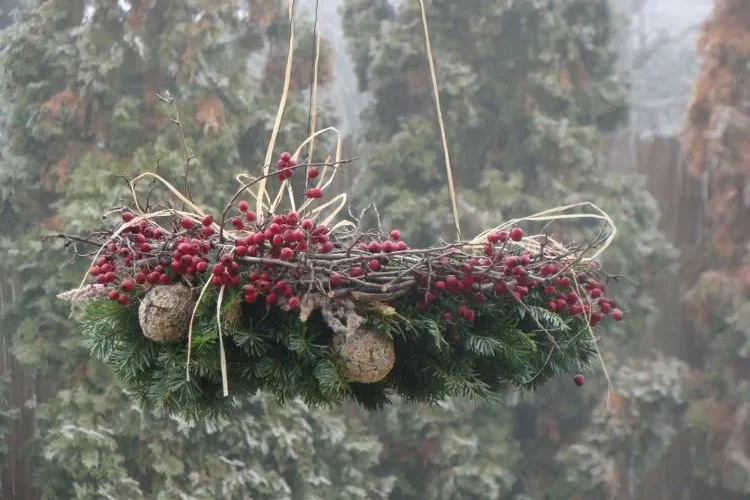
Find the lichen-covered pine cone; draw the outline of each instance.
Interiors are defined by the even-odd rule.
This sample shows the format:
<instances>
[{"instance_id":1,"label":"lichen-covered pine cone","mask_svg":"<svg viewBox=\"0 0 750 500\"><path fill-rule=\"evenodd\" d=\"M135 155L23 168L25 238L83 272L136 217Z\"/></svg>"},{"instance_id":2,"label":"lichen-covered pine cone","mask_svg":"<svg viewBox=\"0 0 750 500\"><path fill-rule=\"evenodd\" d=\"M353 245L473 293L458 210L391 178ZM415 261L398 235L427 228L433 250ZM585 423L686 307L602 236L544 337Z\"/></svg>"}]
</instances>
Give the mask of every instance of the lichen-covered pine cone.
<instances>
[{"instance_id":1,"label":"lichen-covered pine cone","mask_svg":"<svg viewBox=\"0 0 750 500\"><path fill-rule=\"evenodd\" d=\"M386 335L376 331L367 329L360 329L352 334L337 333L333 339L333 350L343 365L345 375L351 382L374 383L383 380L391 371L395 363L395 347L393 339Z\"/></svg>"},{"instance_id":2,"label":"lichen-covered pine cone","mask_svg":"<svg viewBox=\"0 0 750 500\"><path fill-rule=\"evenodd\" d=\"M158 286L151 289L144 297L139 307L139 322L144 335L151 340L162 343L179 341L187 337L192 313L195 303L192 292L185 284L178 284Z\"/></svg>"}]
</instances>

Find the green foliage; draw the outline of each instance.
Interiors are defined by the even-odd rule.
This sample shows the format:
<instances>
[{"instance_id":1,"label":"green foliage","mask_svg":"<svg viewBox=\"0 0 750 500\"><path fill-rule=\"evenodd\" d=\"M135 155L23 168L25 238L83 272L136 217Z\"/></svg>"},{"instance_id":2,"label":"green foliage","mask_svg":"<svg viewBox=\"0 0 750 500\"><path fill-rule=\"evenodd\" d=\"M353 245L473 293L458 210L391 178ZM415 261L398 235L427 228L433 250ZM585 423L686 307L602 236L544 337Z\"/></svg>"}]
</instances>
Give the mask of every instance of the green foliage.
<instances>
[{"instance_id":1,"label":"green foliage","mask_svg":"<svg viewBox=\"0 0 750 500\"><path fill-rule=\"evenodd\" d=\"M381 409L395 394L408 402L434 403L455 395L484 401L495 400L507 389L530 390L559 374L587 368L596 358L594 344L584 316L560 316L541 307L547 300L542 290L533 289L522 305L507 294L477 305L477 322L444 319L441 313L458 308L461 299L451 296L440 297L424 311L417 308L409 295L392 303L396 313L386 316L362 304L356 313L365 318L365 325L395 340L396 364L384 381L372 384L349 383L344 377L342 367L330 349L334 333L317 310L303 323L297 313L242 302L241 290L229 289L223 298L221 319L231 398L223 396L219 348L219 320L216 315L217 292L210 288L195 312L189 381L186 376L187 342L162 344L143 337L138 318L138 300L134 300L123 306L103 298L87 306L80 323L87 347L111 366L117 378L144 408L161 410L191 420L230 414L235 402L260 390L273 394L281 403L299 398L310 405L335 406L351 400L368 409ZM226 319L236 307L240 317L230 322Z\"/></svg>"},{"instance_id":2,"label":"green foliage","mask_svg":"<svg viewBox=\"0 0 750 500\"><path fill-rule=\"evenodd\" d=\"M38 472L44 476L44 499L68 498L83 499L107 497L119 500L188 498L192 500L261 498L298 499L386 499L392 489L394 478L387 475L376 476L374 472L381 450L381 444L354 420L305 407L300 401L293 401L283 407L272 404L262 394L245 399L241 410L230 419L219 419L213 422L190 423L179 418L163 418L129 404L120 390L113 386L99 393L79 389L60 391L56 407L46 407L41 414L44 427L50 430L39 446L44 459Z\"/></svg>"},{"instance_id":3,"label":"green foliage","mask_svg":"<svg viewBox=\"0 0 750 500\"><path fill-rule=\"evenodd\" d=\"M639 476L649 471L665 455L681 427L681 414L687 403L684 383L689 369L683 362L658 355L654 355L643 359L630 359L613 374L618 393L610 396L609 409L603 400L593 412L591 422L581 439L557 453L558 462L565 474L565 484L561 484L552 498L568 498L564 492L585 491L593 496L605 497L613 492L615 485L611 479L618 474L617 461L627 461L634 475Z\"/></svg>"},{"instance_id":4,"label":"green foliage","mask_svg":"<svg viewBox=\"0 0 750 500\"><path fill-rule=\"evenodd\" d=\"M615 71L616 59L611 43L615 27L608 0L577 0L562 2L508 0L455 2L432 0L425 3L464 236L472 236L504 220L531 215L547 209L585 201L593 202L612 217L618 229L617 238L601 259L604 271L629 278L617 280L618 303L633 320L608 326L601 347L611 367L635 340L650 332L656 312L647 291L659 278L669 275L677 255L658 228L659 215L655 201L648 195L643 179L613 171L599 156L603 135L623 124L627 114L623 77ZM455 238L445 169L425 50L418 2L344 1L345 31L361 84L372 98L362 117L361 150L369 165L355 189L355 199L378 204L385 225L400 228L405 237L419 246ZM566 482L564 467L586 474L590 466L602 466L617 452L615 447L568 460L563 468L554 458L568 440L589 448L581 438L590 424L589 412L597 406L594 398L605 392L604 381L591 376L586 383L596 391L572 396L569 380L552 381L517 406L509 433L523 452L513 469L516 479L511 494L539 498L559 490L559 498L602 498L598 491L586 493L585 481ZM601 229L588 221L564 221L546 226L530 223L527 232L555 233L564 242L588 241Z\"/></svg>"},{"instance_id":5,"label":"green foliage","mask_svg":"<svg viewBox=\"0 0 750 500\"><path fill-rule=\"evenodd\" d=\"M176 126L170 120L176 111L152 96L170 90L175 97L191 160L191 189L199 204L215 211L235 188L233 176L262 164L281 93L279 86L266 86L262 70L249 79L247 58L273 47L284 52L289 26L283 5L273 15L275 33L255 21L254 9L249 20L230 1L170 0L155 2L130 1L130 11L121 10L125 2L46 0L30 10L2 35L0 61L3 117L8 117L0 152L0 271L13 299L3 295L0 334L19 360L34 369L38 384L50 395L38 400L37 440L32 444L35 478L25 478L40 488L44 498L188 499L245 498L314 499L387 498L391 478L371 473L381 446L376 438L340 416L309 410L298 400L278 409L263 394L241 400L231 420L194 424L141 411L115 381L106 365L90 357L74 330L67 304L55 298L57 292L77 287L85 266L69 262L70 248L40 238L55 232L79 233L101 226L101 209L122 205L131 194L118 174L131 177L150 170L181 186L185 161ZM306 137L308 105L304 87L292 91L278 143L279 150L294 147ZM119 363L155 362L147 347ZM311 37L300 38L300 58L309 57ZM318 116L319 125L330 125L330 116L322 109ZM169 382L178 389L184 380L184 370ZM7 405L0 405L0 433L5 423ZM318 150L327 155L328 143L319 141Z\"/></svg>"}]
</instances>

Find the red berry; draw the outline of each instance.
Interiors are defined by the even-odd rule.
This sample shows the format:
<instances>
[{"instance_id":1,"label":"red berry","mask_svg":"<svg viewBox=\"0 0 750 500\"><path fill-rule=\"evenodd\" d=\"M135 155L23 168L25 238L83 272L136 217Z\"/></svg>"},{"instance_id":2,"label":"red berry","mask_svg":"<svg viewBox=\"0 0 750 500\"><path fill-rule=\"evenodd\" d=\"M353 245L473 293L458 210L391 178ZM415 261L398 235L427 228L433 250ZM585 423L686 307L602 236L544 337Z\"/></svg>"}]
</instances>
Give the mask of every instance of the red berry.
<instances>
[{"instance_id":1,"label":"red berry","mask_svg":"<svg viewBox=\"0 0 750 500\"><path fill-rule=\"evenodd\" d=\"M142 272L137 272L134 277L134 279L136 283L141 284L145 283L146 279L146 274Z\"/></svg>"},{"instance_id":2,"label":"red berry","mask_svg":"<svg viewBox=\"0 0 750 500\"><path fill-rule=\"evenodd\" d=\"M499 233L491 233L488 237L488 242L494 244L499 242L500 241L500 237Z\"/></svg>"},{"instance_id":3,"label":"red berry","mask_svg":"<svg viewBox=\"0 0 750 500\"><path fill-rule=\"evenodd\" d=\"M616 308L611 311L611 316L615 321L619 321L623 319L624 315L623 311L617 308Z\"/></svg>"},{"instance_id":4,"label":"red berry","mask_svg":"<svg viewBox=\"0 0 750 500\"><path fill-rule=\"evenodd\" d=\"M316 178L319 176L319 172L318 168L312 166L308 169L307 173L307 177L311 179Z\"/></svg>"},{"instance_id":5,"label":"red berry","mask_svg":"<svg viewBox=\"0 0 750 500\"><path fill-rule=\"evenodd\" d=\"M123 294L119 296L118 300L121 305L126 305L129 301L129 297L126 295Z\"/></svg>"},{"instance_id":6,"label":"red berry","mask_svg":"<svg viewBox=\"0 0 750 500\"><path fill-rule=\"evenodd\" d=\"M351 273L350 273L352 277L358 277L363 275L364 273L361 267L359 266L354 266L351 271Z\"/></svg>"},{"instance_id":7,"label":"red berry","mask_svg":"<svg viewBox=\"0 0 750 500\"><path fill-rule=\"evenodd\" d=\"M279 161L284 163L288 163L291 159L291 154L288 152L282 152L279 157Z\"/></svg>"},{"instance_id":8,"label":"red berry","mask_svg":"<svg viewBox=\"0 0 750 500\"><path fill-rule=\"evenodd\" d=\"M265 300L267 304L272 305L276 304L278 300L278 296L274 293L271 293L267 295Z\"/></svg>"},{"instance_id":9,"label":"red berry","mask_svg":"<svg viewBox=\"0 0 750 500\"><path fill-rule=\"evenodd\" d=\"M256 220L256 216L255 212L251 211L247 211L245 214L245 219L249 222L253 222Z\"/></svg>"},{"instance_id":10,"label":"red berry","mask_svg":"<svg viewBox=\"0 0 750 500\"><path fill-rule=\"evenodd\" d=\"M180 226L185 229L190 229L192 228L194 224L193 220L190 217L186 216L181 219Z\"/></svg>"},{"instance_id":11,"label":"red berry","mask_svg":"<svg viewBox=\"0 0 750 500\"><path fill-rule=\"evenodd\" d=\"M401 239L401 234L399 230L395 229L391 231L390 236L392 240L396 241Z\"/></svg>"},{"instance_id":12,"label":"red berry","mask_svg":"<svg viewBox=\"0 0 750 500\"><path fill-rule=\"evenodd\" d=\"M253 304L255 303L257 299L257 295L253 292L254 293L247 293L244 295L244 299L245 303L249 304Z\"/></svg>"},{"instance_id":13,"label":"red berry","mask_svg":"<svg viewBox=\"0 0 750 500\"><path fill-rule=\"evenodd\" d=\"M239 201L237 206L239 211L241 212L245 212L249 209L249 205L247 201L243 200Z\"/></svg>"},{"instance_id":14,"label":"red berry","mask_svg":"<svg viewBox=\"0 0 750 500\"><path fill-rule=\"evenodd\" d=\"M201 233L203 236L203 237L207 238L213 235L215 233L214 232L213 228L209 226L206 226L202 228Z\"/></svg>"},{"instance_id":15,"label":"red berry","mask_svg":"<svg viewBox=\"0 0 750 500\"><path fill-rule=\"evenodd\" d=\"M90 274L94 276L96 276L100 274L101 272L101 268L98 266L92 266L90 269Z\"/></svg>"},{"instance_id":16,"label":"red berry","mask_svg":"<svg viewBox=\"0 0 750 500\"><path fill-rule=\"evenodd\" d=\"M341 285L343 281L343 279L341 275L335 272L330 275L330 279L329 279L331 287L337 287Z\"/></svg>"},{"instance_id":17,"label":"red berry","mask_svg":"<svg viewBox=\"0 0 750 500\"><path fill-rule=\"evenodd\" d=\"M243 220L239 217L233 217L231 222L234 228L239 231L243 229L244 229L245 226Z\"/></svg>"},{"instance_id":18,"label":"red berry","mask_svg":"<svg viewBox=\"0 0 750 500\"><path fill-rule=\"evenodd\" d=\"M304 219L301 224L303 229L308 230L312 229L314 225L314 223L312 220L308 219Z\"/></svg>"},{"instance_id":19,"label":"red berry","mask_svg":"<svg viewBox=\"0 0 750 500\"><path fill-rule=\"evenodd\" d=\"M288 301L288 305L291 310L296 309L300 304L300 300L299 298L295 296L296 297L291 297Z\"/></svg>"},{"instance_id":20,"label":"red berry","mask_svg":"<svg viewBox=\"0 0 750 500\"><path fill-rule=\"evenodd\" d=\"M574 383L579 387L584 385L585 380L584 375L579 373L574 376Z\"/></svg>"},{"instance_id":21,"label":"red berry","mask_svg":"<svg viewBox=\"0 0 750 500\"><path fill-rule=\"evenodd\" d=\"M115 273L110 271L111 272L107 272L104 276L105 281L106 279L106 282L110 283L116 279L116 277Z\"/></svg>"},{"instance_id":22,"label":"red berry","mask_svg":"<svg viewBox=\"0 0 750 500\"><path fill-rule=\"evenodd\" d=\"M290 260L293 258L294 254L293 250L290 248L286 247L281 250L280 257L281 260Z\"/></svg>"},{"instance_id":23,"label":"red berry","mask_svg":"<svg viewBox=\"0 0 750 500\"><path fill-rule=\"evenodd\" d=\"M133 281L129 279L126 279L122 281L121 285L122 289L126 291L130 291L133 289L134 285Z\"/></svg>"},{"instance_id":24,"label":"red berry","mask_svg":"<svg viewBox=\"0 0 750 500\"><path fill-rule=\"evenodd\" d=\"M119 299L120 295L120 293L116 290L111 290L108 294L108 298L111 300L115 301Z\"/></svg>"},{"instance_id":25,"label":"red berry","mask_svg":"<svg viewBox=\"0 0 750 500\"><path fill-rule=\"evenodd\" d=\"M381 244L376 241L371 241L368 245L368 250L372 253L376 253L381 252L382 248Z\"/></svg>"},{"instance_id":26,"label":"red berry","mask_svg":"<svg viewBox=\"0 0 750 500\"><path fill-rule=\"evenodd\" d=\"M377 271L380 269L381 265L378 259L371 259L368 264L369 268L373 271Z\"/></svg>"},{"instance_id":27,"label":"red berry","mask_svg":"<svg viewBox=\"0 0 750 500\"><path fill-rule=\"evenodd\" d=\"M206 215L202 218L202 222L201 220L203 226L209 226L213 224L213 217L210 215Z\"/></svg>"},{"instance_id":28,"label":"red berry","mask_svg":"<svg viewBox=\"0 0 750 500\"><path fill-rule=\"evenodd\" d=\"M516 227L510 230L510 238L514 241L519 241L523 238L524 234L523 230L520 228Z\"/></svg>"},{"instance_id":29,"label":"red berry","mask_svg":"<svg viewBox=\"0 0 750 500\"><path fill-rule=\"evenodd\" d=\"M272 239L272 244L275 246L280 246L284 243L284 239L283 235L279 234L275 234Z\"/></svg>"},{"instance_id":30,"label":"red berry","mask_svg":"<svg viewBox=\"0 0 750 500\"><path fill-rule=\"evenodd\" d=\"M408 249L408 245L403 241L398 241L397 244L397 250L400 251L404 251Z\"/></svg>"},{"instance_id":31,"label":"red berry","mask_svg":"<svg viewBox=\"0 0 750 500\"><path fill-rule=\"evenodd\" d=\"M592 313L589 321L590 326L593 327L597 325L601 320L604 316L600 313L596 312Z\"/></svg>"},{"instance_id":32,"label":"red berry","mask_svg":"<svg viewBox=\"0 0 750 500\"><path fill-rule=\"evenodd\" d=\"M330 241L326 241L321 247L321 249L320 249L322 253L330 253L334 248L334 243Z\"/></svg>"},{"instance_id":33,"label":"red berry","mask_svg":"<svg viewBox=\"0 0 750 500\"><path fill-rule=\"evenodd\" d=\"M447 288L446 285L445 281L440 280L436 282L435 283L435 288L442 291L446 289Z\"/></svg>"},{"instance_id":34,"label":"red berry","mask_svg":"<svg viewBox=\"0 0 750 500\"><path fill-rule=\"evenodd\" d=\"M508 232L504 231L502 231L498 233L498 238L499 242L503 242L507 241L509 234L508 236Z\"/></svg>"},{"instance_id":35,"label":"red berry","mask_svg":"<svg viewBox=\"0 0 750 500\"><path fill-rule=\"evenodd\" d=\"M611 304L607 302L600 302L600 309L603 314L608 314L613 311Z\"/></svg>"},{"instance_id":36,"label":"red berry","mask_svg":"<svg viewBox=\"0 0 750 500\"><path fill-rule=\"evenodd\" d=\"M454 321L454 317L452 313L448 312L444 312L442 316L444 320L451 322Z\"/></svg>"},{"instance_id":37,"label":"red berry","mask_svg":"<svg viewBox=\"0 0 750 500\"><path fill-rule=\"evenodd\" d=\"M135 215L131 212L124 212L122 215L122 218L125 223L132 221L135 217Z\"/></svg>"},{"instance_id":38,"label":"red berry","mask_svg":"<svg viewBox=\"0 0 750 500\"><path fill-rule=\"evenodd\" d=\"M314 199L318 199L323 197L323 190L319 188L309 188L306 192L306 196L309 198Z\"/></svg>"},{"instance_id":39,"label":"red berry","mask_svg":"<svg viewBox=\"0 0 750 500\"><path fill-rule=\"evenodd\" d=\"M166 285L170 283L170 279L168 275L166 274L161 274L159 277L159 283L163 284L161 285Z\"/></svg>"}]
</instances>

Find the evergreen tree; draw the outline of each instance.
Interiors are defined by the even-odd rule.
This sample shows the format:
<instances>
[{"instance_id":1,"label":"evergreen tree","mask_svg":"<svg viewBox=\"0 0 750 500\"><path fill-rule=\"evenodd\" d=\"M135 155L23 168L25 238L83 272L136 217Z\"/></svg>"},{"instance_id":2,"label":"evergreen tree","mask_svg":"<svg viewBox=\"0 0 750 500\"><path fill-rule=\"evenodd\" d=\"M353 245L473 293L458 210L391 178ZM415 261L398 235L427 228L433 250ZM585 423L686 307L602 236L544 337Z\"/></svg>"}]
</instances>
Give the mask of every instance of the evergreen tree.
<instances>
[{"instance_id":1,"label":"evergreen tree","mask_svg":"<svg viewBox=\"0 0 750 500\"><path fill-rule=\"evenodd\" d=\"M604 269L612 274L626 274L638 282L632 287L622 281L617 290L633 321L608 328L605 335L613 340L603 343L609 365L625 364L614 374L622 399L645 409L650 404L637 384L677 391L678 405L681 379L660 381L661 373L628 361L628 340L649 329L655 315L652 302L645 292L676 255L657 228L658 213L655 201L646 192L643 179L609 170L598 154L602 135L622 125L627 113L620 77L615 70L615 54L610 43L615 30L608 1L530 2L521 0L478 1L425 1L456 187L464 238L501 222L562 205L591 200L613 217L620 235L604 258ZM355 199L376 202L386 225L403 229L403 234L418 245L434 244L440 238L455 239L448 189L418 2L346 0L343 9L345 29L361 86L372 98L362 116L361 148L368 166L355 190ZM574 393L571 380L552 384L516 406L511 418L504 418L495 408L474 411L471 425L483 436L483 422L493 422L487 431L503 441L505 450L521 450L515 463L504 462L513 478L505 495L528 495L528 498L603 498L617 472L637 476L649 464L624 461L622 442L612 441L605 447L595 440L610 440L606 433L608 422L591 412L601 405L602 383L593 384L597 392ZM568 241L579 241L596 230L591 224L554 224L546 229ZM439 481L441 467L426 463L410 488L400 485L402 498L417 498L416 484L428 477ZM628 442L634 453L659 452L651 450L651 442ZM615 464L592 479L591 464L602 465L602 457ZM590 433L600 454L591 459L574 451L591 447ZM442 431L460 425L447 415L442 416ZM466 492L456 488L442 498L465 498ZM637 370L647 381L630 380L626 375ZM392 435L408 435L413 421ZM669 360L664 363L681 374L679 363ZM663 449L668 442L654 443L654 448ZM574 467L580 474L565 474Z\"/></svg>"},{"instance_id":2,"label":"evergreen tree","mask_svg":"<svg viewBox=\"0 0 750 500\"><path fill-rule=\"evenodd\" d=\"M43 236L58 232L75 234L101 225L100 209L119 204L131 194L122 178L153 170L181 188L188 154L191 191L196 201L214 212L235 189L233 175L245 171L255 172L262 164L281 92L278 62L286 59L289 21L285 7L275 0L234 1L172 0L118 2L114 0L45 0L23 15L2 37L2 94L9 113L9 145L0 162L0 246L2 274L11 276L16 301L2 304L3 335L18 359L32 368L51 395L40 397L38 439L35 443L36 483L43 498L194 499L233 498L387 498L392 479L371 473L381 450L378 440L340 416L321 411L311 412L296 402L280 409L260 395L245 402L234 419L192 425L140 411L112 381L108 371L81 347L81 338L74 330L67 305L55 298L56 292L76 287L85 269L69 263L61 241L40 241ZM311 28L303 24L297 34L299 62L294 70L295 81L277 145L295 148L307 135ZM174 95L175 108L161 102L154 93ZM247 64L250 55L261 61L261 72ZM93 250L84 244L77 244L80 254Z\"/></svg>"},{"instance_id":3,"label":"evergreen tree","mask_svg":"<svg viewBox=\"0 0 750 500\"><path fill-rule=\"evenodd\" d=\"M692 489L701 492L701 497L728 498L746 498L750 492L750 471L747 453L749 424L747 403L750 389L748 372L750 317L750 189L750 102L746 97L749 82L750 44L747 39L747 31L750 27L750 4L739 0L716 0L713 15L705 24L698 42L702 65L687 115L684 136L690 169L694 174L707 180L707 196L700 243L696 252L697 265L687 269L694 281L686 283L689 288L686 298L687 312L704 347L697 359L693 360L693 382L686 422L691 437Z\"/></svg>"}]
</instances>

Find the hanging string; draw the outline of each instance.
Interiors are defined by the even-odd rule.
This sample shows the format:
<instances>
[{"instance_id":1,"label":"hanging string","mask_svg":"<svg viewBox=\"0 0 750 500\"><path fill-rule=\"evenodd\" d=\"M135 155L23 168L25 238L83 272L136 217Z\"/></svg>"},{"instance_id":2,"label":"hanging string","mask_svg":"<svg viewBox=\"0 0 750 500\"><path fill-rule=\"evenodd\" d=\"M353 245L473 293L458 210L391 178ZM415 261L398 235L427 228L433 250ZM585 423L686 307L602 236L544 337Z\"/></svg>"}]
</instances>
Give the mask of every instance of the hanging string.
<instances>
[{"instance_id":1,"label":"hanging string","mask_svg":"<svg viewBox=\"0 0 750 500\"><path fill-rule=\"evenodd\" d=\"M318 66L317 61L319 48L318 25L321 4L321 0L316 0L313 27L311 60L311 72L310 97L308 111L307 129L310 136L314 135L315 130L313 130L314 124L313 108L317 97L317 74ZM304 155L308 164L312 160L309 156L313 153L313 141L310 141L306 147Z\"/></svg>"},{"instance_id":2,"label":"hanging string","mask_svg":"<svg viewBox=\"0 0 750 500\"><path fill-rule=\"evenodd\" d=\"M436 74L431 45L425 4L423 0L419 0L424 36L425 47L427 54L438 122L440 128L441 140L443 147L447 178L450 198L458 243L462 241L457 200L454 184L448 145L442 113L437 82Z\"/></svg>"}]
</instances>

